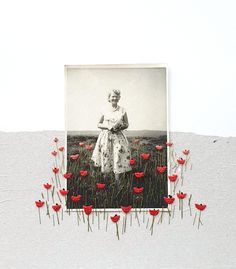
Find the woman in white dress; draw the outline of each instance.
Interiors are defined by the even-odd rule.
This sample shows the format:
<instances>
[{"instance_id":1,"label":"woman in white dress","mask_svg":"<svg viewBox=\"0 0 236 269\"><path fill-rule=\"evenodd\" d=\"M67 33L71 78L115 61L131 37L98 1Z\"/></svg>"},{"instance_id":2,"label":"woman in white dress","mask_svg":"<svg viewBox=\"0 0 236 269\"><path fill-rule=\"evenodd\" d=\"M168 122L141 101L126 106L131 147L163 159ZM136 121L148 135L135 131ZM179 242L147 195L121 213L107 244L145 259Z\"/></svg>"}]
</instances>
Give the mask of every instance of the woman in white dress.
<instances>
[{"instance_id":1,"label":"woman in white dress","mask_svg":"<svg viewBox=\"0 0 236 269\"><path fill-rule=\"evenodd\" d=\"M115 175L116 182L119 183L119 175L122 173L127 172L132 170L130 163L131 153L130 155L129 143L123 131L128 128L129 124L127 114L124 108L118 105L120 98L120 91L113 89L108 94L108 99L109 105L103 109L101 117L99 121L98 126L101 130L99 135L91 158L94 162L94 166L101 167L101 172L105 175L113 171Z\"/></svg>"}]
</instances>

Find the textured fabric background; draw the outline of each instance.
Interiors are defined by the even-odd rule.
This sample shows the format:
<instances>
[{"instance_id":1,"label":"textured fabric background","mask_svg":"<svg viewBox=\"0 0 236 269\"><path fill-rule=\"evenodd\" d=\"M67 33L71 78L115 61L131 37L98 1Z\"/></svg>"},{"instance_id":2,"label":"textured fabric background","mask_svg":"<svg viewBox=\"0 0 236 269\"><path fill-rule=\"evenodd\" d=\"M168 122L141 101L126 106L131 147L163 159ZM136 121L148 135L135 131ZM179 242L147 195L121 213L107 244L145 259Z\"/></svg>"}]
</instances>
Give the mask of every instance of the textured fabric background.
<instances>
[{"instance_id":1,"label":"textured fabric background","mask_svg":"<svg viewBox=\"0 0 236 269\"><path fill-rule=\"evenodd\" d=\"M186 207L183 220L181 220L178 210L170 226L166 217L161 225L156 225L153 237L142 222L140 228L134 224L131 228L127 226L127 233L118 241L115 235L115 226L110 222L106 233L103 221L99 232L95 222L92 233L88 233L86 225L77 226L76 216L64 216L64 220L60 226L53 227L52 222L42 215L42 226L38 221L38 213L34 203L35 200L41 199L42 184L46 182L51 177L52 158L50 153L53 148L52 139L57 135L62 145L64 141L64 132L43 131L45 132L0 133L0 184L0 268L105 268L236 268L236 259L235 234L236 220L234 210L236 199L234 192L236 187L236 138L210 137L184 133L170 134L177 153L186 148L190 149L193 168L186 173L183 191L193 194L193 202L207 203L207 209L203 213L203 226L198 230L192 224L193 218L189 217L189 212Z\"/></svg>"}]
</instances>

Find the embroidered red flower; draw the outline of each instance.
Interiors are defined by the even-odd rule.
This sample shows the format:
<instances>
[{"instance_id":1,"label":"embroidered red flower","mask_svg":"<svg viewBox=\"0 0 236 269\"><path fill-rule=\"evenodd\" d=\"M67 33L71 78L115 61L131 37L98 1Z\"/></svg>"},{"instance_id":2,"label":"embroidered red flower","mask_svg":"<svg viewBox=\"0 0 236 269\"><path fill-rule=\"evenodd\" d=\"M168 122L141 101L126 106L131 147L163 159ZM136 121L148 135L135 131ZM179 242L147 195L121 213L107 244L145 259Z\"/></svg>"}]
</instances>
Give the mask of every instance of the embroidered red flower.
<instances>
[{"instance_id":1,"label":"embroidered red flower","mask_svg":"<svg viewBox=\"0 0 236 269\"><path fill-rule=\"evenodd\" d=\"M79 154L74 154L76 155L71 155L70 158L70 160L74 161L78 159L79 158Z\"/></svg>"},{"instance_id":2,"label":"embroidered red flower","mask_svg":"<svg viewBox=\"0 0 236 269\"><path fill-rule=\"evenodd\" d=\"M182 199L186 198L187 194L182 192L178 192L180 193L177 193L177 197L180 199Z\"/></svg>"},{"instance_id":3,"label":"embroidered red flower","mask_svg":"<svg viewBox=\"0 0 236 269\"><path fill-rule=\"evenodd\" d=\"M61 209L61 205L60 205L56 203L55 205L52 205L53 210L56 212L57 212Z\"/></svg>"},{"instance_id":4,"label":"embroidered red flower","mask_svg":"<svg viewBox=\"0 0 236 269\"><path fill-rule=\"evenodd\" d=\"M120 215L115 214L115 215L110 217L112 221L112 222L117 223L119 221L120 217Z\"/></svg>"},{"instance_id":5,"label":"embroidered red flower","mask_svg":"<svg viewBox=\"0 0 236 269\"><path fill-rule=\"evenodd\" d=\"M136 161L135 159L130 159L130 165L135 165Z\"/></svg>"},{"instance_id":6,"label":"embroidered red flower","mask_svg":"<svg viewBox=\"0 0 236 269\"><path fill-rule=\"evenodd\" d=\"M55 144L56 143L60 140L56 137L54 139Z\"/></svg>"},{"instance_id":7,"label":"embroidered red flower","mask_svg":"<svg viewBox=\"0 0 236 269\"><path fill-rule=\"evenodd\" d=\"M131 211L132 207L131 205L129 206L125 206L127 207L121 206L122 211L126 214L127 214Z\"/></svg>"},{"instance_id":8,"label":"embroidered red flower","mask_svg":"<svg viewBox=\"0 0 236 269\"><path fill-rule=\"evenodd\" d=\"M79 145L81 147L82 147L86 144L84 142L80 142Z\"/></svg>"},{"instance_id":9,"label":"embroidered red flower","mask_svg":"<svg viewBox=\"0 0 236 269\"><path fill-rule=\"evenodd\" d=\"M150 215L154 216L158 215L160 211L158 210L152 209L154 210L150 209L149 211Z\"/></svg>"},{"instance_id":10,"label":"embroidered red flower","mask_svg":"<svg viewBox=\"0 0 236 269\"><path fill-rule=\"evenodd\" d=\"M44 204L44 202L40 200L36 201L35 200L36 207L41 208Z\"/></svg>"},{"instance_id":11,"label":"embroidered red flower","mask_svg":"<svg viewBox=\"0 0 236 269\"><path fill-rule=\"evenodd\" d=\"M175 198L170 195L168 196L170 197L164 197L164 201L168 204L173 204L173 203L175 200Z\"/></svg>"},{"instance_id":12,"label":"embroidered red flower","mask_svg":"<svg viewBox=\"0 0 236 269\"><path fill-rule=\"evenodd\" d=\"M80 201L82 196L80 195L76 195L78 196L71 196L71 200L74 202L79 202Z\"/></svg>"},{"instance_id":13,"label":"embroidered red flower","mask_svg":"<svg viewBox=\"0 0 236 269\"><path fill-rule=\"evenodd\" d=\"M88 206L83 205L83 208L86 215L90 215L92 211L93 207L92 205Z\"/></svg>"},{"instance_id":14,"label":"embroidered red flower","mask_svg":"<svg viewBox=\"0 0 236 269\"><path fill-rule=\"evenodd\" d=\"M171 182L175 182L177 179L178 175L176 174L171 174L173 175L169 175L168 177Z\"/></svg>"},{"instance_id":15,"label":"embroidered red flower","mask_svg":"<svg viewBox=\"0 0 236 269\"><path fill-rule=\"evenodd\" d=\"M201 204L195 204L195 206L198 210L202 211L205 210L206 206L207 205Z\"/></svg>"},{"instance_id":16,"label":"embroidered red flower","mask_svg":"<svg viewBox=\"0 0 236 269\"><path fill-rule=\"evenodd\" d=\"M159 151L163 150L163 146L159 145L156 145L155 148Z\"/></svg>"},{"instance_id":17,"label":"embroidered red flower","mask_svg":"<svg viewBox=\"0 0 236 269\"><path fill-rule=\"evenodd\" d=\"M67 195L69 191L64 189L65 188L59 190L59 191L62 196L66 196Z\"/></svg>"},{"instance_id":18,"label":"embroidered red flower","mask_svg":"<svg viewBox=\"0 0 236 269\"><path fill-rule=\"evenodd\" d=\"M92 150L93 148L93 146L91 145L87 145L85 146L86 150Z\"/></svg>"},{"instance_id":19,"label":"embroidered red flower","mask_svg":"<svg viewBox=\"0 0 236 269\"><path fill-rule=\"evenodd\" d=\"M183 158L179 158L178 160L177 158L177 162L181 165L182 165L186 162L185 161Z\"/></svg>"},{"instance_id":20,"label":"embroidered red flower","mask_svg":"<svg viewBox=\"0 0 236 269\"><path fill-rule=\"evenodd\" d=\"M58 155L57 154L57 152L55 150L50 153L54 156Z\"/></svg>"},{"instance_id":21,"label":"embroidered red flower","mask_svg":"<svg viewBox=\"0 0 236 269\"><path fill-rule=\"evenodd\" d=\"M166 146L172 147L171 146L174 144L171 142L166 142Z\"/></svg>"},{"instance_id":22,"label":"embroidered red flower","mask_svg":"<svg viewBox=\"0 0 236 269\"><path fill-rule=\"evenodd\" d=\"M48 190L49 189L53 186L52 185L48 183L44 184L43 183L44 188Z\"/></svg>"},{"instance_id":23,"label":"embroidered red flower","mask_svg":"<svg viewBox=\"0 0 236 269\"><path fill-rule=\"evenodd\" d=\"M135 172L134 174L136 178L140 178L144 177L144 172Z\"/></svg>"},{"instance_id":24,"label":"embroidered red flower","mask_svg":"<svg viewBox=\"0 0 236 269\"><path fill-rule=\"evenodd\" d=\"M58 148L60 150L58 151L62 151L60 152L64 151L64 147L63 146Z\"/></svg>"},{"instance_id":25,"label":"embroidered red flower","mask_svg":"<svg viewBox=\"0 0 236 269\"><path fill-rule=\"evenodd\" d=\"M69 172L67 173L66 173L63 175L65 179L70 179L73 175L73 174Z\"/></svg>"},{"instance_id":26,"label":"embroidered red flower","mask_svg":"<svg viewBox=\"0 0 236 269\"><path fill-rule=\"evenodd\" d=\"M55 167L52 169L52 170L54 174L57 174L59 172L59 168Z\"/></svg>"},{"instance_id":27,"label":"embroidered red flower","mask_svg":"<svg viewBox=\"0 0 236 269\"><path fill-rule=\"evenodd\" d=\"M96 185L97 189L101 190L105 188L106 184L102 183L97 183Z\"/></svg>"},{"instance_id":28,"label":"embroidered red flower","mask_svg":"<svg viewBox=\"0 0 236 269\"><path fill-rule=\"evenodd\" d=\"M150 158L150 154L148 153L141 153L140 155L142 159L147 160Z\"/></svg>"},{"instance_id":29,"label":"embroidered red flower","mask_svg":"<svg viewBox=\"0 0 236 269\"><path fill-rule=\"evenodd\" d=\"M156 171L157 169L157 172L161 173L161 174L165 172L167 168L166 166L157 166Z\"/></svg>"},{"instance_id":30,"label":"embroidered red flower","mask_svg":"<svg viewBox=\"0 0 236 269\"><path fill-rule=\"evenodd\" d=\"M88 171L86 170L81 170L79 171L80 175L80 176L84 177L88 175Z\"/></svg>"},{"instance_id":31,"label":"embroidered red flower","mask_svg":"<svg viewBox=\"0 0 236 269\"><path fill-rule=\"evenodd\" d=\"M185 149L184 151L183 149L183 154L188 155L190 151L190 150Z\"/></svg>"},{"instance_id":32,"label":"embroidered red flower","mask_svg":"<svg viewBox=\"0 0 236 269\"><path fill-rule=\"evenodd\" d=\"M135 194L139 194L143 192L144 188L145 187L133 187L133 190Z\"/></svg>"}]
</instances>

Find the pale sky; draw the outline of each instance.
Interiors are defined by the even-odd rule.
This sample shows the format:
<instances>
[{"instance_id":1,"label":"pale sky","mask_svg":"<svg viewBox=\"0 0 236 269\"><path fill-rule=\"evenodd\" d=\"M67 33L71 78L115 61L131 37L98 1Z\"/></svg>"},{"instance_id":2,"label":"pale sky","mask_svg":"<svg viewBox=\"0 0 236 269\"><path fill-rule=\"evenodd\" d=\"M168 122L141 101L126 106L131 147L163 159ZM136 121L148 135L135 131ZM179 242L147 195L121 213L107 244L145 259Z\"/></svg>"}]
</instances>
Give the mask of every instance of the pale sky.
<instances>
[{"instance_id":1,"label":"pale sky","mask_svg":"<svg viewBox=\"0 0 236 269\"><path fill-rule=\"evenodd\" d=\"M88 68L84 69L67 67L66 76L66 118L67 130L71 131L86 130L98 130L97 125L102 107L108 104L107 97L107 92L111 89L115 88L121 90L121 97L119 105L124 107L127 112L129 123L129 130L166 130L167 122L167 100L166 77L166 71L165 67L147 68Z\"/></svg>"}]
</instances>

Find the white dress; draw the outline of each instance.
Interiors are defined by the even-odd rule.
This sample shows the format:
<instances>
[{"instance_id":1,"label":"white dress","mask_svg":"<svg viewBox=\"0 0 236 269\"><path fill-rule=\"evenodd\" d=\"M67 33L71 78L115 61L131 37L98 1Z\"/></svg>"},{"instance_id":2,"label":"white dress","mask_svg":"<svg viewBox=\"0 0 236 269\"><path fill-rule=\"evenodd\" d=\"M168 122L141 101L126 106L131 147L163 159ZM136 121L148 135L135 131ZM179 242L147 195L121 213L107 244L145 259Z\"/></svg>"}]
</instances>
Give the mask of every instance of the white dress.
<instances>
[{"instance_id":1,"label":"white dress","mask_svg":"<svg viewBox=\"0 0 236 269\"><path fill-rule=\"evenodd\" d=\"M131 154L129 147L129 143L123 131L119 131L115 133L108 130L102 130L99 135L91 158L94 162L94 166L101 167L101 173L108 173L112 171L117 174L126 172L132 170L130 163ZM122 126L124 114L127 113L123 107L118 106L114 111L111 107L106 107L102 110L102 114L104 117L104 122L102 122L108 126L114 126L114 124Z\"/></svg>"}]
</instances>

